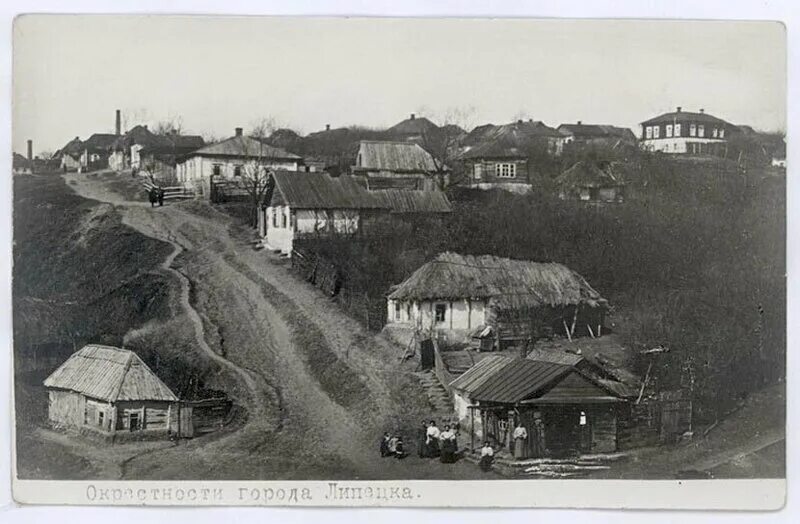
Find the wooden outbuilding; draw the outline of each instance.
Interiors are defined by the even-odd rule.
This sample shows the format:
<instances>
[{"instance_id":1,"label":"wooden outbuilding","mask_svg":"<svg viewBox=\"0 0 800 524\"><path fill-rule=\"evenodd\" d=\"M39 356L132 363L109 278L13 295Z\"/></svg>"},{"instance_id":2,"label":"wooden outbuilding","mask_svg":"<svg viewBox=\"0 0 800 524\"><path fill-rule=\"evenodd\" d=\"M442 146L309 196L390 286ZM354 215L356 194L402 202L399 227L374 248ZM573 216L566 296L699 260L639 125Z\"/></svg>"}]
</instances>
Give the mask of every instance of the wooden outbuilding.
<instances>
[{"instance_id":1,"label":"wooden outbuilding","mask_svg":"<svg viewBox=\"0 0 800 524\"><path fill-rule=\"evenodd\" d=\"M180 434L179 399L134 352L116 347L90 344L76 352L44 381L48 394L48 412L50 422L56 426L76 429L83 433L95 434L114 440L128 438L164 438L172 434Z\"/></svg>"},{"instance_id":2,"label":"wooden outbuilding","mask_svg":"<svg viewBox=\"0 0 800 524\"><path fill-rule=\"evenodd\" d=\"M471 435L472 446L486 440L510 451L513 444L512 432L519 423L527 429L525 458L571 455L577 453L598 453L613 452L618 449L618 420L621 404L628 402L625 393L632 393L631 389L610 387L613 380L603 380L579 366L580 357L558 361L547 359L516 358L503 355L492 355L483 359L451 383L457 413L462 424Z\"/></svg>"}]
</instances>

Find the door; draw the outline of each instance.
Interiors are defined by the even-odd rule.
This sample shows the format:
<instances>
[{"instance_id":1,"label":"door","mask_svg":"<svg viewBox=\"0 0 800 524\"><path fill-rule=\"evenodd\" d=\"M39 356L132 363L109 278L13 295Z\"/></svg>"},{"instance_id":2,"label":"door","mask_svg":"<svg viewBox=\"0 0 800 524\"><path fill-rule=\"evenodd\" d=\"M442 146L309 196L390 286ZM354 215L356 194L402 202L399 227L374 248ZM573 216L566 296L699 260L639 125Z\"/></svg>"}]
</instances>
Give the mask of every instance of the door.
<instances>
[{"instance_id":1,"label":"door","mask_svg":"<svg viewBox=\"0 0 800 524\"><path fill-rule=\"evenodd\" d=\"M432 340L428 339L422 341L420 345L420 362L422 370L432 369L435 365L435 361L434 346Z\"/></svg>"},{"instance_id":2,"label":"door","mask_svg":"<svg viewBox=\"0 0 800 524\"><path fill-rule=\"evenodd\" d=\"M131 412L129 420L129 428L131 432L141 430L141 423L140 414L137 412Z\"/></svg>"}]
</instances>

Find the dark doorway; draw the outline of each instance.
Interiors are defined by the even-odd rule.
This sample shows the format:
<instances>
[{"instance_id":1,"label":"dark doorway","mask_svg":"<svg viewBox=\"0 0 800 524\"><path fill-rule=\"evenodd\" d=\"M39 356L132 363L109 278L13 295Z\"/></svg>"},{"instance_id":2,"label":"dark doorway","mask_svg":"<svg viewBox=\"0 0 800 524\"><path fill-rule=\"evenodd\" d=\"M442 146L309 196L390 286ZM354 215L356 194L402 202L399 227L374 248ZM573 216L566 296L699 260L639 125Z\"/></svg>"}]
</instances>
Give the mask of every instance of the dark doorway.
<instances>
[{"instance_id":1,"label":"dark doorway","mask_svg":"<svg viewBox=\"0 0 800 524\"><path fill-rule=\"evenodd\" d=\"M131 413L129 419L129 428L131 432L141 430L141 422L139 413Z\"/></svg>"},{"instance_id":2,"label":"dark doorway","mask_svg":"<svg viewBox=\"0 0 800 524\"><path fill-rule=\"evenodd\" d=\"M433 341L430 339L426 339L421 342L420 347L420 360L421 368L424 370L433 368L435 365L435 357Z\"/></svg>"}]
</instances>

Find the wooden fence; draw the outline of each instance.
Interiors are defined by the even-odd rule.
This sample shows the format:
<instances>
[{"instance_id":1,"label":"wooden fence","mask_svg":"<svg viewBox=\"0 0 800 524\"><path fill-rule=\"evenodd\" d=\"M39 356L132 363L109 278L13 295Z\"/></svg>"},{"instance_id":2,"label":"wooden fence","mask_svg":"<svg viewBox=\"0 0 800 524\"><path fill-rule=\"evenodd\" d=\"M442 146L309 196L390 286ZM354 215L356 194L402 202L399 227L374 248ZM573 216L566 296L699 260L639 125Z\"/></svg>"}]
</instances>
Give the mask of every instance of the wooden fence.
<instances>
[{"instance_id":1,"label":"wooden fence","mask_svg":"<svg viewBox=\"0 0 800 524\"><path fill-rule=\"evenodd\" d=\"M144 190L148 193L154 189L161 189L164 193L164 200L176 200L191 199L195 198L195 194L194 190L181 186L168 186L164 187L156 185L149 181L145 181L143 184Z\"/></svg>"},{"instance_id":2,"label":"wooden fence","mask_svg":"<svg viewBox=\"0 0 800 524\"><path fill-rule=\"evenodd\" d=\"M334 298L350 315L371 330L377 331L383 328L386 321L386 313L385 298L372 296L364 290L353 284L348 278L347 269L340 266L333 261L317 253L312 249L295 245L291 258L292 269L305 280L321 290L327 295Z\"/></svg>"}]
</instances>

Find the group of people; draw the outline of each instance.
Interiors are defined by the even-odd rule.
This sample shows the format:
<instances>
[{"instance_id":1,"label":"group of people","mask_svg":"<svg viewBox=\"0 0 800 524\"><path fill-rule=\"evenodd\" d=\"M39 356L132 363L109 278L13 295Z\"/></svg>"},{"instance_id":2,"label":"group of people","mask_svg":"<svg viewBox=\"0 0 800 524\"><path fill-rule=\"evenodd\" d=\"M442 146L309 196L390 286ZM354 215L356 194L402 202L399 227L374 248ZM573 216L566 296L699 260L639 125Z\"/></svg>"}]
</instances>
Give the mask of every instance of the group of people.
<instances>
[{"instance_id":1,"label":"group of people","mask_svg":"<svg viewBox=\"0 0 800 524\"><path fill-rule=\"evenodd\" d=\"M517 425L512 434L513 444L513 457L518 460L533 457L540 457L544 455L545 446L544 443L544 425L542 419L537 413L534 419L534 423L531 427L531 434L529 435L528 431L521 421Z\"/></svg>"},{"instance_id":2,"label":"group of people","mask_svg":"<svg viewBox=\"0 0 800 524\"><path fill-rule=\"evenodd\" d=\"M457 459L458 448L456 432L450 425L445 425L443 431L440 431L434 420L423 422L418 434L418 454L420 458L433 458L438 457L442 463L455 463Z\"/></svg>"},{"instance_id":3,"label":"group of people","mask_svg":"<svg viewBox=\"0 0 800 524\"><path fill-rule=\"evenodd\" d=\"M401 436L396 434L393 437L390 433L386 432L383 436L380 443L380 451L381 457L393 457L399 459L405 458L406 454L404 448L403 440Z\"/></svg>"},{"instance_id":4,"label":"group of people","mask_svg":"<svg viewBox=\"0 0 800 524\"><path fill-rule=\"evenodd\" d=\"M148 192L148 196L150 204L151 202L151 207L154 207L157 203L159 207L163 206L164 198L164 190L158 187L152 187Z\"/></svg>"}]
</instances>

